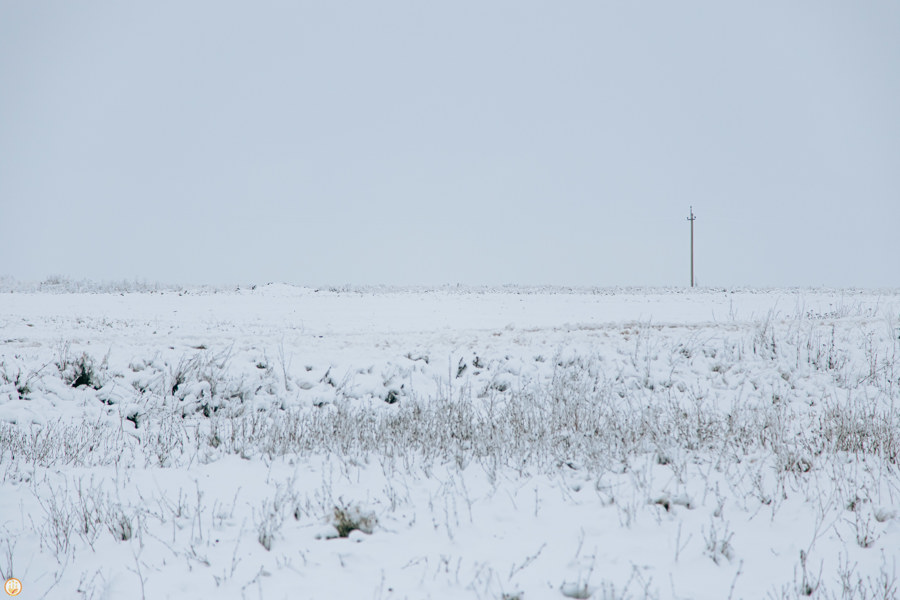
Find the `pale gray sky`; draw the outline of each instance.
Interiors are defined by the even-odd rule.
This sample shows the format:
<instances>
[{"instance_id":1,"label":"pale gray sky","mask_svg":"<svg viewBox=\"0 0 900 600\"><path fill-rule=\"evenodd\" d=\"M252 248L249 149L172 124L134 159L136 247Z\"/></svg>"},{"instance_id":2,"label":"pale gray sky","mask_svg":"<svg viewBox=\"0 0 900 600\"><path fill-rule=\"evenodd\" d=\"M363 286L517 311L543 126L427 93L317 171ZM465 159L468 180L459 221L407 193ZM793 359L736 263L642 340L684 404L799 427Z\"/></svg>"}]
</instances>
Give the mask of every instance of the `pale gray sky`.
<instances>
[{"instance_id":1,"label":"pale gray sky","mask_svg":"<svg viewBox=\"0 0 900 600\"><path fill-rule=\"evenodd\" d=\"M0 273L31 281L53 274L96 279L136 278L176 283L288 282L299 283L677 285L689 283L688 206L696 211L697 276L701 285L900 286L900 1L704 1L370 1L264 2L205 1L99 2L0 0Z\"/></svg>"}]
</instances>

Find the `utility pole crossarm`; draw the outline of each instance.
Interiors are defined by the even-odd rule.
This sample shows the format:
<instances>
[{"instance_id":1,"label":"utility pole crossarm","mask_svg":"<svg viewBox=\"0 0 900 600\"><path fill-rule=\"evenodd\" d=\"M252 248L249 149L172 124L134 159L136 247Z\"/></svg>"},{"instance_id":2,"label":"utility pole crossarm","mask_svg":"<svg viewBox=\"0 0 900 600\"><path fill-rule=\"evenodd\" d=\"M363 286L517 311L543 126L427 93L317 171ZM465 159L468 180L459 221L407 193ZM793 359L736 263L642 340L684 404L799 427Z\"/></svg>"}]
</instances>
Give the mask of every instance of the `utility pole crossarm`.
<instances>
[{"instance_id":1,"label":"utility pole crossarm","mask_svg":"<svg viewBox=\"0 0 900 600\"><path fill-rule=\"evenodd\" d=\"M690 208L690 216L686 219L690 221L691 231L691 254L690 258L691 264L691 287L693 288L695 284L694 269L694 221L696 220L696 216L693 214L692 205Z\"/></svg>"}]
</instances>

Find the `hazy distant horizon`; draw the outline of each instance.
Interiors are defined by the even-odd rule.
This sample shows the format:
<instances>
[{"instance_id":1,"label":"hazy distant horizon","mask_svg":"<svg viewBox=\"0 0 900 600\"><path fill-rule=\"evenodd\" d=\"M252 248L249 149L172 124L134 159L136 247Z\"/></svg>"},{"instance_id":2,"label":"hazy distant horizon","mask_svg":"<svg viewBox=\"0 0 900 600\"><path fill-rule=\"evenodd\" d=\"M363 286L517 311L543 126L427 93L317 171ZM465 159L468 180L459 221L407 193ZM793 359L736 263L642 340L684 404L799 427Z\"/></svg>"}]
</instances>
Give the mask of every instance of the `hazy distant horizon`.
<instances>
[{"instance_id":1,"label":"hazy distant horizon","mask_svg":"<svg viewBox=\"0 0 900 600\"><path fill-rule=\"evenodd\" d=\"M296 289L298 293L305 291L358 294L379 293L399 294L414 293L505 294L537 295L566 293L611 295L641 293L650 294L695 293L701 296L738 293L763 294L775 293L796 294L835 292L850 294L848 299L860 294L897 293L900 286L742 286L674 286L534 284L509 283L489 284L444 283L436 284L362 284L331 282L256 281L252 280L216 283L183 281L179 282L126 278L102 280L88 279L77 279L56 275L39 280L22 280L0 274L0 293L99 293L104 294L166 292L228 293L235 291L284 292L285 288Z\"/></svg>"},{"instance_id":2,"label":"hazy distant horizon","mask_svg":"<svg viewBox=\"0 0 900 600\"><path fill-rule=\"evenodd\" d=\"M0 274L35 282L54 275L99 281L139 280L192 285L280 281L301 285L449 285L689 286L689 206L696 214L696 279L700 287L900 287L900 73L900 4L823 2L671 3L522 2L422 4L407 1L330 3L161 2L137 6L98 1L82 5L59 1L0 4L0 216Z\"/></svg>"}]
</instances>

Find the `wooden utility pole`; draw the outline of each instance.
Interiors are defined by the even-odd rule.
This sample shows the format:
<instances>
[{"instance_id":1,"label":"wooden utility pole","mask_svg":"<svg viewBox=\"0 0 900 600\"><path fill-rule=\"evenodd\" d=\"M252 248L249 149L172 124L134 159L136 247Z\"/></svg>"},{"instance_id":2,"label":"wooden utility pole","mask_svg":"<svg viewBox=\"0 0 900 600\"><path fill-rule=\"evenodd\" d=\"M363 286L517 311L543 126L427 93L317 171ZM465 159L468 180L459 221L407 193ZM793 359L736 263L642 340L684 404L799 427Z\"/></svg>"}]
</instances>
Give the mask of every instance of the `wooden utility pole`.
<instances>
[{"instance_id":1,"label":"wooden utility pole","mask_svg":"<svg viewBox=\"0 0 900 600\"><path fill-rule=\"evenodd\" d=\"M691 233L691 259L690 257L691 265L691 287L693 288L695 284L694 271L694 221L696 220L696 216L693 213L691 205L690 210L690 216L686 219L690 221Z\"/></svg>"}]
</instances>

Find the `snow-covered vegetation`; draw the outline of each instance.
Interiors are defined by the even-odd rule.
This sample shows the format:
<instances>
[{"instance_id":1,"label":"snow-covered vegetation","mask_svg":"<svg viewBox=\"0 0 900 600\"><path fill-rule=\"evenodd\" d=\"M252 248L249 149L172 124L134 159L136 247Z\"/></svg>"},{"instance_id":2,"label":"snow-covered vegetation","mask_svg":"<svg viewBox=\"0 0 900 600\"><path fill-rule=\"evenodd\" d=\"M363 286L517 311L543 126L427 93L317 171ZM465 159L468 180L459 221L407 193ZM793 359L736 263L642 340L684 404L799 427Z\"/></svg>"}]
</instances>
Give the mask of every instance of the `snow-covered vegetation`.
<instances>
[{"instance_id":1,"label":"snow-covered vegetation","mask_svg":"<svg viewBox=\"0 0 900 600\"><path fill-rule=\"evenodd\" d=\"M0 315L0 576L21 579L24 598L470 598L503 600L548 598L641 599L886 599L900 595L900 292L812 290L620 290L541 288L350 288L317 290L280 285L224 289L194 289L138 284L98 286L61 281L33 286L2 281Z\"/></svg>"}]
</instances>

